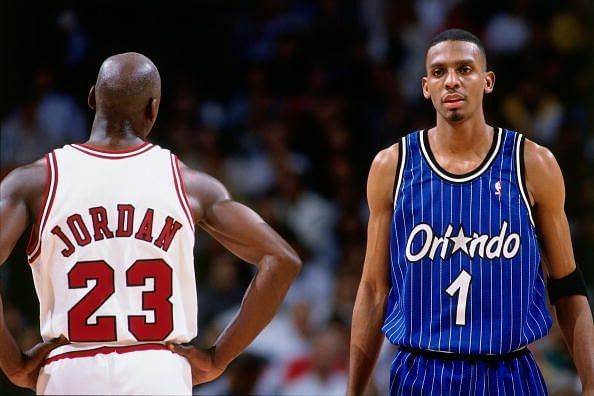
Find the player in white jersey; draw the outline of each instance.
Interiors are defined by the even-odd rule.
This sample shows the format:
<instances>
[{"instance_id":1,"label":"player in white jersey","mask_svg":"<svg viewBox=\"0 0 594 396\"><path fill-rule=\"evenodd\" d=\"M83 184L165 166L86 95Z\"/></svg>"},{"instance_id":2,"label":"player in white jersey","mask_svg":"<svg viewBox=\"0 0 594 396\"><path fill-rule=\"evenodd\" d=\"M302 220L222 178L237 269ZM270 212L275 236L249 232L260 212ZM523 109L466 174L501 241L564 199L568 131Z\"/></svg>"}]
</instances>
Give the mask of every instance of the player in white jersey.
<instances>
[{"instance_id":1,"label":"player in white jersey","mask_svg":"<svg viewBox=\"0 0 594 396\"><path fill-rule=\"evenodd\" d=\"M42 394L190 394L192 386L218 377L232 360L246 347L272 318L300 267L299 259L289 245L254 212L233 200L221 183L209 176L186 167L169 151L145 141L156 119L160 100L160 76L153 63L141 54L127 53L108 58L102 65L96 82L89 94L89 106L96 111L90 138L85 144L72 144L53 151L37 162L17 169L7 176L0 186L0 264L4 262L28 224L34 224L27 252L40 304L40 331L44 342L23 354L7 329L0 308L0 366L12 382ZM198 224L239 257L257 266L258 270L245 296L239 312L208 350L184 345L197 335L197 302L194 269L194 224Z\"/></svg>"}]
</instances>

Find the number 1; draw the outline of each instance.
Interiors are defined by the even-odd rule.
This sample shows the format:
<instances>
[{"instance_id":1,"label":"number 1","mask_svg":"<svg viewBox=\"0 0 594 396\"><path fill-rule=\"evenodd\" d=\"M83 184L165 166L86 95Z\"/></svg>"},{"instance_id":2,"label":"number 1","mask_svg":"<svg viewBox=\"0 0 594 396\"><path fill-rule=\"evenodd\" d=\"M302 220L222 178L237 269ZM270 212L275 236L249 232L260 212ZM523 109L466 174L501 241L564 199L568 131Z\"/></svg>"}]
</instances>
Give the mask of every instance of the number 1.
<instances>
[{"instance_id":1,"label":"number 1","mask_svg":"<svg viewBox=\"0 0 594 396\"><path fill-rule=\"evenodd\" d=\"M448 295L453 297L459 290L459 295L456 312L456 325L464 326L466 323L466 309L468 293L471 280L471 275L463 269L456 279L451 283L449 287L445 290Z\"/></svg>"}]
</instances>

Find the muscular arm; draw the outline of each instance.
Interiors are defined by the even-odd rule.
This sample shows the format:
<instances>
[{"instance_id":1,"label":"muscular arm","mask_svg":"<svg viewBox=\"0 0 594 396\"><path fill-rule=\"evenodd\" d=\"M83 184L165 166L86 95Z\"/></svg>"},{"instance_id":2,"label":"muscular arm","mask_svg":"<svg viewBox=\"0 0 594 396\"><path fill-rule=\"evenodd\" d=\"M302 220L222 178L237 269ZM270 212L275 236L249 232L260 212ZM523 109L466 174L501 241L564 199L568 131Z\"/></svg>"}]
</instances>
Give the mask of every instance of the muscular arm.
<instances>
[{"instance_id":1,"label":"muscular arm","mask_svg":"<svg viewBox=\"0 0 594 396\"><path fill-rule=\"evenodd\" d=\"M397 144L377 154L374 160L369 173L367 189L368 203L370 211L366 252L362 276L358 290L353 312L350 347L349 376L347 395L360 395L364 392L376 362L382 343L383 337L381 331L389 288L388 267L389 241L389 230L392 213L392 189L398 157Z\"/></svg>"},{"instance_id":2,"label":"muscular arm","mask_svg":"<svg viewBox=\"0 0 594 396\"><path fill-rule=\"evenodd\" d=\"M28 225L29 218L25 196L26 191L22 182L23 179L21 175L24 173L22 169L17 169L8 175L0 184L0 266L4 263L9 256L18 240ZM17 371L22 364L22 358L21 351L6 325L3 312L3 302L0 295L0 367L9 378Z\"/></svg>"},{"instance_id":3,"label":"muscular arm","mask_svg":"<svg viewBox=\"0 0 594 396\"><path fill-rule=\"evenodd\" d=\"M567 218L564 210L565 196L565 190L563 178L561 171L554 157L549 150L527 140L525 150L526 176L528 189L534 201L535 215L535 221L540 238L543 251L546 257L547 269L550 277L556 279L564 277L576 269ZM583 296L577 295L560 298L554 305L560 326L585 390L594 391L594 325L587 298Z\"/></svg>"},{"instance_id":4,"label":"muscular arm","mask_svg":"<svg viewBox=\"0 0 594 396\"><path fill-rule=\"evenodd\" d=\"M42 160L14 170L0 184L0 265L4 264L18 240L28 226L31 219L36 217L38 209L41 204L45 182L45 167ZM65 339L58 339L38 344L30 350L24 353L20 349L6 325L3 310L3 302L0 295L0 367L11 381L17 385L35 390L35 385L40 365L49 351L65 343Z\"/></svg>"},{"instance_id":5,"label":"muscular arm","mask_svg":"<svg viewBox=\"0 0 594 396\"><path fill-rule=\"evenodd\" d=\"M257 271L244 296L239 312L219 336L214 345L214 365L219 368L225 368L236 356L240 354L272 319L301 266L300 260L295 252L262 218L249 208L231 199L222 184L213 178L182 166L182 173L196 221L199 225L237 256L257 267Z\"/></svg>"}]
</instances>

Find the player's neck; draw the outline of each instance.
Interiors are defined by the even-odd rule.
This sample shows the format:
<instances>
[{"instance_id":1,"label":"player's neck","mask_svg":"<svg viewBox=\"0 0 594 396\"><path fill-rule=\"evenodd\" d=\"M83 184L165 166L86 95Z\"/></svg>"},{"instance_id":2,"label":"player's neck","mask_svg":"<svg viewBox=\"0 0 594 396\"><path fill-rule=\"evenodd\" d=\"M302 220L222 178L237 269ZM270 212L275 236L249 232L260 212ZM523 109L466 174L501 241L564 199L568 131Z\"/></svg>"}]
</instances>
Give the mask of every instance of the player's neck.
<instances>
[{"instance_id":1,"label":"player's neck","mask_svg":"<svg viewBox=\"0 0 594 396\"><path fill-rule=\"evenodd\" d=\"M470 119L458 124L451 123L444 119L438 117L436 127L430 131L430 141L436 143L432 146L444 148L451 153L460 153L481 151L485 146L487 151L490 146L492 141L492 134L493 128L486 123L483 116L479 119Z\"/></svg>"},{"instance_id":2,"label":"player's neck","mask_svg":"<svg viewBox=\"0 0 594 396\"><path fill-rule=\"evenodd\" d=\"M141 137L140 133L136 132L132 122L128 120L109 120L96 114L92 127L89 139L86 143L99 148L122 149L138 146L144 141Z\"/></svg>"}]
</instances>

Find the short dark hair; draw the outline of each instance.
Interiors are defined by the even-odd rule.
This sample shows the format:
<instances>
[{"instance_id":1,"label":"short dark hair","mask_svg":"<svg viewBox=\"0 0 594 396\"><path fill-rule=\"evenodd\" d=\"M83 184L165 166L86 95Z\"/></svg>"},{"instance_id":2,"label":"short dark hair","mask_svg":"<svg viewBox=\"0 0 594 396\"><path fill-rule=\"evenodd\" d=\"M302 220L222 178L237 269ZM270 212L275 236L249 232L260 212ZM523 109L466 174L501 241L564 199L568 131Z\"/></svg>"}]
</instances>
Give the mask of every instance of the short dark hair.
<instances>
[{"instance_id":1,"label":"short dark hair","mask_svg":"<svg viewBox=\"0 0 594 396\"><path fill-rule=\"evenodd\" d=\"M474 43L479 49L483 55L486 63L486 51L484 46L481 41L477 36L470 32L462 29L448 29L438 34L431 39L428 44L425 53L425 59L430 48L441 42L446 41L462 41Z\"/></svg>"}]
</instances>

